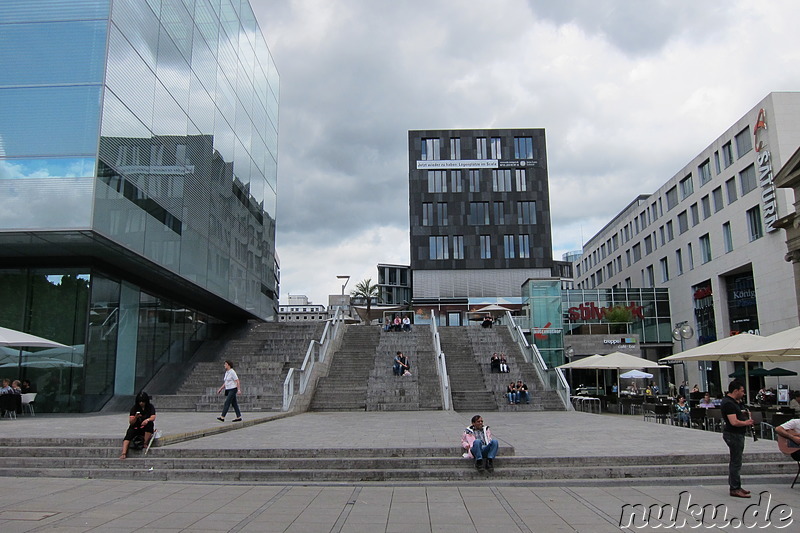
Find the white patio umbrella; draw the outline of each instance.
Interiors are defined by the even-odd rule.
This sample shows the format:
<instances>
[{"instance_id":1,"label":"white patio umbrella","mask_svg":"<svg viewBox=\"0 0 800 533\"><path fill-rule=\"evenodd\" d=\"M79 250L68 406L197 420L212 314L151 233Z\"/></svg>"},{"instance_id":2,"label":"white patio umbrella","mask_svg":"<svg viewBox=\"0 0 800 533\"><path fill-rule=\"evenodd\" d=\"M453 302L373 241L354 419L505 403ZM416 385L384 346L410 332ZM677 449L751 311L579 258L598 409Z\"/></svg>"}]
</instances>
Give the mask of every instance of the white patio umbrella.
<instances>
[{"instance_id":1,"label":"white patio umbrella","mask_svg":"<svg viewBox=\"0 0 800 533\"><path fill-rule=\"evenodd\" d=\"M695 360L700 361L736 361L745 363L745 382L747 401L750 402L749 371L749 362L768 362L781 363L800 360L800 349L793 348L789 345L779 345L780 338L767 341L771 338L745 333L737 335L731 336L678 353L660 360L662 362ZM783 340L788 342L788 338Z\"/></svg>"},{"instance_id":2,"label":"white patio umbrella","mask_svg":"<svg viewBox=\"0 0 800 533\"><path fill-rule=\"evenodd\" d=\"M0 346L27 347L67 347L66 345L40 337L4 327L0 327Z\"/></svg>"},{"instance_id":3,"label":"white patio umbrella","mask_svg":"<svg viewBox=\"0 0 800 533\"><path fill-rule=\"evenodd\" d=\"M620 375L619 377L625 379L648 379L653 377L653 374L652 374L638 370L631 370L627 372Z\"/></svg>"},{"instance_id":4,"label":"white patio umbrella","mask_svg":"<svg viewBox=\"0 0 800 533\"><path fill-rule=\"evenodd\" d=\"M669 368L652 361L630 354L619 352L611 352L613 353L603 355L597 354L574 362L559 366L558 368L573 368L595 369L599 371L601 369L616 369L614 370L627 369L656 368ZM617 380L617 388L619 391L619 374Z\"/></svg>"}]
</instances>

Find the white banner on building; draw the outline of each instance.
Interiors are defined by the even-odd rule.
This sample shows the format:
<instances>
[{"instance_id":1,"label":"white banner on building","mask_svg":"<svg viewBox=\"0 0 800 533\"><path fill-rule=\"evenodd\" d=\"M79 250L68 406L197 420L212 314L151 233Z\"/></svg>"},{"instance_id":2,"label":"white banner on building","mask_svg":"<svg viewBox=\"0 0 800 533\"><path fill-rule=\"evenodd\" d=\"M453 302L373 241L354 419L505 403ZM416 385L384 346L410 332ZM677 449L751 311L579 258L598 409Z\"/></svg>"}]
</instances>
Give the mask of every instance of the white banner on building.
<instances>
[{"instance_id":1,"label":"white banner on building","mask_svg":"<svg viewBox=\"0 0 800 533\"><path fill-rule=\"evenodd\" d=\"M417 160L417 170L457 169L478 168L498 168L498 160Z\"/></svg>"}]
</instances>

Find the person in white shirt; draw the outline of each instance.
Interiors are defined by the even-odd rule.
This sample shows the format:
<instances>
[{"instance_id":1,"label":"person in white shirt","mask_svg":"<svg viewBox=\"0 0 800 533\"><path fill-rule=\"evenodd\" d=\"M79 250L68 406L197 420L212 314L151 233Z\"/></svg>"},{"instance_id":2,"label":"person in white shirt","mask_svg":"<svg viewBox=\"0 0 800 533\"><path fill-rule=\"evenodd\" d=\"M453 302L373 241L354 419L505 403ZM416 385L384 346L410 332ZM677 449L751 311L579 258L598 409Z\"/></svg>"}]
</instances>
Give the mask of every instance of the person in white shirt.
<instances>
[{"instance_id":1,"label":"person in white shirt","mask_svg":"<svg viewBox=\"0 0 800 533\"><path fill-rule=\"evenodd\" d=\"M223 385L218 389L217 394L221 393L224 389L226 397L221 416L216 419L223 422L228 411L232 405L237 417L232 421L237 422L242 421L240 409L236 397L240 386L240 382L237 374L234 369L231 361L227 360L224 362L225 372Z\"/></svg>"}]
</instances>

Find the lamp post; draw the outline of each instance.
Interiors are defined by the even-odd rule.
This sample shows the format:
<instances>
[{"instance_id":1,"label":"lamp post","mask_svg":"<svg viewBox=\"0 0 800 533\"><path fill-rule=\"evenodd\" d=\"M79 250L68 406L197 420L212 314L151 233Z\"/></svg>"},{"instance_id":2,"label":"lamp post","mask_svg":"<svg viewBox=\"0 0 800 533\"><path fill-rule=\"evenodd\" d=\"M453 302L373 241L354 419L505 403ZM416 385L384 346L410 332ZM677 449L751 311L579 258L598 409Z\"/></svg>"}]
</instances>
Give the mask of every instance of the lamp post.
<instances>
[{"instance_id":1,"label":"lamp post","mask_svg":"<svg viewBox=\"0 0 800 533\"><path fill-rule=\"evenodd\" d=\"M350 277L349 275L336 275L337 279L345 281L342 285L340 306L342 307L344 313L345 302L344 297L346 285L348 284ZM347 313L348 317L350 314L349 307L348 305Z\"/></svg>"},{"instance_id":2,"label":"lamp post","mask_svg":"<svg viewBox=\"0 0 800 533\"><path fill-rule=\"evenodd\" d=\"M681 348L681 352L685 351L685 339L689 339L694 335L694 331L687 321L683 321L676 323L672 332L672 336L676 341L680 341ZM682 362L683 370L683 380L686 381L688 390L688 381L687 370L685 361Z\"/></svg>"},{"instance_id":3,"label":"lamp post","mask_svg":"<svg viewBox=\"0 0 800 533\"><path fill-rule=\"evenodd\" d=\"M564 356L568 359L567 363L571 363L574 355L574 350L571 345L564 348ZM572 368L569 368L569 383L571 388L573 387L572 372Z\"/></svg>"}]
</instances>

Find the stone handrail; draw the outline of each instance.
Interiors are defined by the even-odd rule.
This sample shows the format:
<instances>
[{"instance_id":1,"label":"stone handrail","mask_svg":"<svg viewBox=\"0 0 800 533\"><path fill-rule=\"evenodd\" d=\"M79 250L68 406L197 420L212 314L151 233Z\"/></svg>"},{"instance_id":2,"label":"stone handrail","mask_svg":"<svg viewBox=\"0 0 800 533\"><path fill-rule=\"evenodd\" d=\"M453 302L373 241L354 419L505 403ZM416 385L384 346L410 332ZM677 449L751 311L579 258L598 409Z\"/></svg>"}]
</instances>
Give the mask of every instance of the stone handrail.
<instances>
[{"instance_id":1,"label":"stone handrail","mask_svg":"<svg viewBox=\"0 0 800 533\"><path fill-rule=\"evenodd\" d=\"M431 309L431 325L432 339L435 355L437 372L439 376L443 410L452 410L452 399L447 368L445 355L441 348L440 338L437 327L435 311Z\"/></svg>"},{"instance_id":2,"label":"stone handrail","mask_svg":"<svg viewBox=\"0 0 800 533\"><path fill-rule=\"evenodd\" d=\"M562 370L557 368L548 368L538 349L535 345L529 343L520 326L516 324L510 312L505 311L506 324L511 334L512 338L518 345L526 362L531 363L544 387L557 392L567 410L574 410L570 400L570 390Z\"/></svg>"}]
</instances>

